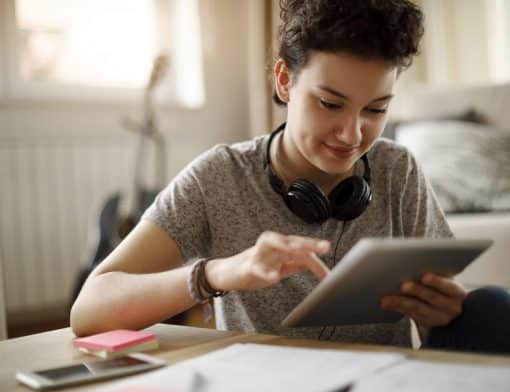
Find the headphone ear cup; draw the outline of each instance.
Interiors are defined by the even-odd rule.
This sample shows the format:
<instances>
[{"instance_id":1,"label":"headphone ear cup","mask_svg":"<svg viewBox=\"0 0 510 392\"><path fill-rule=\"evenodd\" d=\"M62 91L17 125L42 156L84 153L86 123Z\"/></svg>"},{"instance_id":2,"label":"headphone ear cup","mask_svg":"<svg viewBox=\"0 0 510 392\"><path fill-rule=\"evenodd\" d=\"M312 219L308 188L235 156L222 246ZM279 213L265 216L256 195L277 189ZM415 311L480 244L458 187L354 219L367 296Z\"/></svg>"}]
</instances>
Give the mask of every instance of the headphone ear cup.
<instances>
[{"instance_id":1,"label":"headphone ear cup","mask_svg":"<svg viewBox=\"0 0 510 392\"><path fill-rule=\"evenodd\" d=\"M292 212L308 223L321 223L327 220L330 216L331 211L329 201L325 194L319 188L309 181L302 179L298 179L289 185L285 199L285 203Z\"/></svg>"},{"instance_id":2,"label":"headphone ear cup","mask_svg":"<svg viewBox=\"0 0 510 392\"><path fill-rule=\"evenodd\" d=\"M352 176L343 181L330 193L329 198L332 216L337 219L345 221L354 219L358 217L363 213L370 203L372 198L372 194L370 186L364 178L359 176Z\"/></svg>"}]
</instances>

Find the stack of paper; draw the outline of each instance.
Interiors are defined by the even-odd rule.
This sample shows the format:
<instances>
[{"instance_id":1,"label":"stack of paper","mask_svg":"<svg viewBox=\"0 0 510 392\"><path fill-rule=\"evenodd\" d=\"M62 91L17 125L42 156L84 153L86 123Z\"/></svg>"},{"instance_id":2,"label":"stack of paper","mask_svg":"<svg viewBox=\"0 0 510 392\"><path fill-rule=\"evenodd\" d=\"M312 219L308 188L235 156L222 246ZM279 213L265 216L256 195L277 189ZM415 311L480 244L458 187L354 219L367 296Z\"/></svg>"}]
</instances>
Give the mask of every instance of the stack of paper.
<instances>
[{"instance_id":1,"label":"stack of paper","mask_svg":"<svg viewBox=\"0 0 510 392\"><path fill-rule=\"evenodd\" d=\"M236 344L229 347L155 371L138 376L134 376L99 388L101 392L145 391L158 392L178 391L193 392L258 392L262 391L327 392L347 390L351 392L430 391L440 392L453 391L472 392L477 391L506 392L510 391L510 366L487 366L433 362L411 359L401 354L385 353L367 353L338 350L285 347L256 344Z\"/></svg>"},{"instance_id":2,"label":"stack of paper","mask_svg":"<svg viewBox=\"0 0 510 392\"><path fill-rule=\"evenodd\" d=\"M446 392L456 391L467 392L483 391L498 392L510 392L510 366L488 366L431 362L427 362L419 360L408 360L388 369L383 372L371 375L361 379L356 385L352 392L369 392L373 391L382 392L406 391L419 392L423 391Z\"/></svg>"},{"instance_id":3,"label":"stack of paper","mask_svg":"<svg viewBox=\"0 0 510 392\"><path fill-rule=\"evenodd\" d=\"M102 391L117 392L129 387L134 387L152 389L163 388L176 391L212 392L241 391L251 392L272 391L314 392L335 391L347 386L365 376L405 360L405 356L399 354L373 353L365 353L335 350L285 347L253 344L236 344L231 346L166 368L130 378L100 389Z\"/></svg>"},{"instance_id":4,"label":"stack of paper","mask_svg":"<svg viewBox=\"0 0 510 392\"><path fill-rule=\"evenodd\" d=\"M128 353L145 351L157 348L158 344L154 334L150 332L146 332L129 330L114 330L108 332L97 334L82 338L78 338L73 341L73 346L85 353L91 354L105 358L110 358L120 356Z\"/></svg>"}]
</instances>

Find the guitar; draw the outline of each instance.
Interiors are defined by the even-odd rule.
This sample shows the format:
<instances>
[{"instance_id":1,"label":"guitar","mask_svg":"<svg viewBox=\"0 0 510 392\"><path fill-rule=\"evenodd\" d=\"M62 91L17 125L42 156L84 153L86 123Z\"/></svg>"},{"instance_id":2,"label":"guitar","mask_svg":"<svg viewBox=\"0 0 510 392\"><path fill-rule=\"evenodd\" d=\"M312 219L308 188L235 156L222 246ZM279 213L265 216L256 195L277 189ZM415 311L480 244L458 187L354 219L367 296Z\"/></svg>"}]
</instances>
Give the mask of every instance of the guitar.
<instances>
[{"instance_id":1,"label":"guitar","mask_svg":"<svg viewBox=\"0 0 510 392\"><path fill-rule=\"evenodd\" d=\"M129 233L135 227L144 211L149 207L158 193L166 185L166 147L164 138L157 128L153 103L154 91L163 79L168 68L168 58L164 55L160 55L155 58L148 82L144 90L143 105L143 115L141 123L126 117L121 121L125 128L137 134L137 140L133 181L129 190L126 194L118 192L108 197L100 212L97 227L92 228L89 239L90 249L85 265L78 274L71 296L71 306L76 299L86 279L90 273ZM147 149L147 143L150 139L154 142L156 147L157 163L156 167L158 184L156 189L148 189L143 184L143 176L145 172L145 165ZM122 211L126 205L128 206L126 212Z\"/></svg>"},{"instance_id":2,"label":"guitar","mask_svg":"<svg viewBox=\"0 0 510 392\"><path fill-rule=\"evenodd\" d=\"M154 91L157 86L163 79L166 73L168 66L168 59L165 55L160 55L155 58L150 78L145 89L143 104L144 111L142 122L140 123L128 117L124 118L122 122L125 128L138 134L138 141L135 158L134 175L132 187L127 197L127 202L130 206L128 212L124 214L120 213L120 217L117 224L117 228L118 240L122 240L135 227L144 211L152 202L159 191L165 186L166 176L166 147L164 138L157 128L153 106L153 101ZM158 184L158 189L154 190L147 190L143 185L143 176L145 172L145 167L147 147L147 142L152 139L156 148L156 165Z\"/></svg>"}]
</instances>

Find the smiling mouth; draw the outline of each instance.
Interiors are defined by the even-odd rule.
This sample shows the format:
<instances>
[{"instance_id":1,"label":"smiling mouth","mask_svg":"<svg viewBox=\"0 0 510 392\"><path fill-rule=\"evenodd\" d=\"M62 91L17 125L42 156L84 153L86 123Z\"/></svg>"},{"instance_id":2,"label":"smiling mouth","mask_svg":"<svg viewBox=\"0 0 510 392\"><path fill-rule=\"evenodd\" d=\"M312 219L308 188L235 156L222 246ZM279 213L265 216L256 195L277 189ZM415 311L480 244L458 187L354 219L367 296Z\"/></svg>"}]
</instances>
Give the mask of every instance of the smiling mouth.
<instances>
[{"instance_id":1,"label":"smiling mouth","mask_svg":"<svg viewBox=\"0 0 510 392\"><path fill-rule=\"evenodd\" d=\"M333 146L326 144L325 145L329 148L338 151L345 152L349 152L355 150L355 147L339 146Z\"/></svg>"},{"instance_id":2,"label":"smiling mouth","mask_svg":"<svg viewBox=\"0 0 510 392\"><path fill-rule=\"evenodd\" d=\"M332 146L325 143L323 143L327 150L331 153L337 157L345 158L354 155L357 149L356 147L336 146Z\"/></svg>"}]
</instances>

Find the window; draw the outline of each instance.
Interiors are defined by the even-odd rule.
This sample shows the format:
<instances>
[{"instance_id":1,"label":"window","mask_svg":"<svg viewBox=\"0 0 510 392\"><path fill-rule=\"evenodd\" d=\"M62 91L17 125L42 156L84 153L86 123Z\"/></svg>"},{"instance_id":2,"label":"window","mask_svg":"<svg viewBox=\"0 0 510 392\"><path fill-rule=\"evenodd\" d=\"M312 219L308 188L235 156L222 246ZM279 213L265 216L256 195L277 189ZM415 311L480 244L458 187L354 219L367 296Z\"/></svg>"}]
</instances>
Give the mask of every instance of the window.
<instances>
[{"instance_id":1,"label":"window","mask_svg":"<svg viewBox=\"0 0 510 392\"><path fill-rule=\"evenodd\" d=\"M17 98L122 99L139 96L140 90L146 85L154 58L161 53L168 54L170 67L159 95L189 107L200 107L204 100L200 30L198 0L11 0L7 11L8 25L8 95Z\"/></svg>"}]
</instances>

